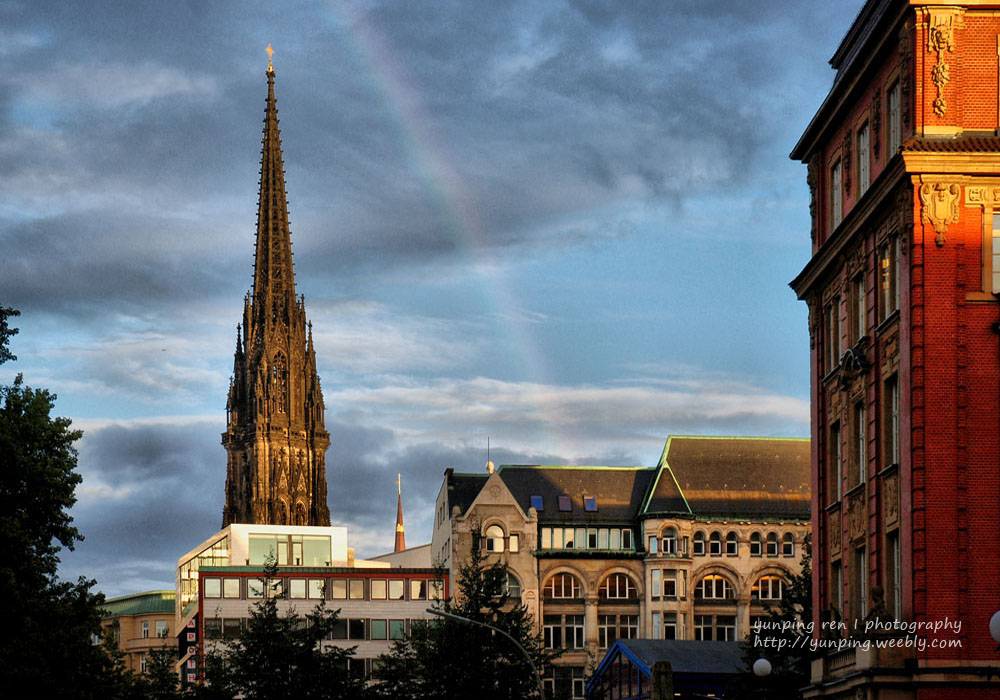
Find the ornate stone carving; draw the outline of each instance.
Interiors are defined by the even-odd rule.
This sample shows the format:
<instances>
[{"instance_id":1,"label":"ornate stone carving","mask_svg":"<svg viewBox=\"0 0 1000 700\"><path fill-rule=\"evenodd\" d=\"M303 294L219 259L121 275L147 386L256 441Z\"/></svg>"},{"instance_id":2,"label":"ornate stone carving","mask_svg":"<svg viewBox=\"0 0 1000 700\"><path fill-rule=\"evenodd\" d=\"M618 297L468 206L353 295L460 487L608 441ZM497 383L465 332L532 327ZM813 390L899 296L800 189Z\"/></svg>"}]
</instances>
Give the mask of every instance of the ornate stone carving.
<instances>
[{"instance_id":1,"label":"ornate stone carving","mask_svg":"<svg viewBox=\"0 0 1000 700\"><path fill-rule=\"evenodd\" d=\"M869 122L870 126L869 130L871 143L871 149L875 158L878 158L880 154L881 116L882 94L879 88L873 96L869 112Z\"/></svg>"},{"instance_id":2,"label":"ornate stone carving","mask_svg":"<svg viewBox=\"0 0 1000 700\"><path fill-rule=\"evenodd\" d=\"M943 246L946 239L944 235L949 224L958 222L961 188L958 184L941 182L924 182L919 189L921 204L922 223L933 225L937 234L935 241L938 246Z\"/></svg>"},{"instance_id":3,"label":"ornate stone carving","mask_svg":"<svg viewBox=\"0 0 1000 700\"><path fill-rule=\"evenodd\" d=\"M828 542L831 555L839 554L841 550L842 533L841 524L841 514L839 510L830 512L828 522Z\"/></svg>"},{"instance_id":4,"label":"ornate stone carving","mask_svg":"<svg viewBox=\"0 0 1000 700\"><path fill-rule=\"evenodd\" d=\"M849 128L844 136L842 147L841 163L843 184L843 191L845 194L851 192L852 151L853 139L853 131Z\"/></svg>"},{"instance_id":5,"label":"ornate stone carving","mask_svg":"<svg viewBox=\"0 0 1000 700\"><path fill-rule=\"evenodd\" d=\"M898 37L898 52L900 59L900 78L899 76L901 114L904 127L909 127L911 115L910 104L911 82L910 76L912 71L911 32L910 28L904 26L900 31Z\"/></svg>"},{"instance_id":6,"label":"ornate stone carving","mask_svg":"<svg viewBox=\"0 0 1000 700\"><path fill-rule=\"evenodd\" d=\"M493 484L488 488L490 498L494 501L499 500L501 493L501 488L498 484Z\"/></svg>"},{"instance_id":7,"label":"ornate stone carving","mask_svg":"<svg viewBox=\"0 0 1000 700\"><path fill-rule=\"evenodd\" d=\"M851 540L856 540L864 537L867 530L867 514L864 500L865 496L865 489L861 488L850 496L848 506L848 514L849 532Z\"/></svg>"},{"instance_id":8,"label":"ornate stone carving","mask_svg":"<svg viewBox=\"0 0 1000 700\"><path fill-rule=\"evenodd\" d=\"M817 188L819 180L819 173L821 165L820 154L815 154L809 161L807 167L807 182L810 192L810 205L809 205L811 225L811 241L815 245L817 233Z\"/></svg>"},{"instance_id":9,"label":"ornate stone carving","mask_svg":"<svg viewBox=\"0 0 1000 700\"><path fill-rule=\"evenodd\" d=\"M933 103L933 110L938 117L943 117L947 110L947 102L944 96L944 88L950 81L950 66L945 60L945 54L954 52L954 32L956 15L951 12L935 12L931 11L928 15L927 40L927 51L936 54L937 62L931 72L931 79L937 90L937 95Z\"/></svg>"},{"instance_id":10,"label":"ornate stone carving","mask_svg":"<svg viewBox=\"0 0 1000 700\"><path fill-rule=\"evenodd\" d=\"M883 483L883 510L886 527L894 526L898 524L899 520L899 478L898 473L893 473L886 476Z\"/></svg>"}]
</instances>

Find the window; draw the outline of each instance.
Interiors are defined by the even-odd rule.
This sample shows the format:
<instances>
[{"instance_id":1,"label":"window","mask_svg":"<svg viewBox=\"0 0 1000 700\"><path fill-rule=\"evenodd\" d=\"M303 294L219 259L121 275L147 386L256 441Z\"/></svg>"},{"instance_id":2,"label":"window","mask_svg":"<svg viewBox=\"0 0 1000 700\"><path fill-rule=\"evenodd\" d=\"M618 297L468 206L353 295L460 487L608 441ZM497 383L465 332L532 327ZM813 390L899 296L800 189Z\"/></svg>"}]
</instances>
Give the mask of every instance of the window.
<instances>
[{"instance_id":1,"label":"window","mask_svg":"<svg viewBox=\"0 0 1000 700\"><path fill-rule=\"evenodd\" d=\"M209 598L218 598L222 597L222 586L220 578L204 578L204 597Z\"/></svg>"},{"instance_id":2,"label":"window","mask_svg":"<svg viewBox=\"0 0 1000 700\"><path fill-rule=\"evenodd\" d=\"M866 301L864 276L862 272L851 281L852 339L856 343L865 336L867 331L866 324Z\"/></svg>"},{"instance_id":3,"label":"window","mask_svg":"<svg viewBox=\"0 0 1000 700\"><path fill-rule=\"evenodd\" d=\"M440 579L436 579L429 582L428 590L431 600L437 600L444 598L444 582Z\"/></svg>"},{"instance_id":4,"label":"window","mask_svg":"<svg viewBox=\"0 0 1000 700\"><path fill-rule=\"evenodd\" d=\"M346 579L334 579L330 580L331 596L334 599L347 599L347 591L348 583Z\"/></svg>"},{"instance_id":5,"label":"window","mask_svg":"<svg viewBox=\"0 0 1000 700\"><path fill-rule=\"evenodd\" d=\"M405 636L405 624L404 620L389 620L388 626L389 636L389 640L394 640L403 639Z\"/></svg>"},{"instance_id":6,"label":"window","mask_svg":"<svg viewBox=\"0 0 1000 700\"><path fill-rule=\"evenodd\" d=\"M145 638L149 638L149 621L141 621L141 637L145 639Z\"/></svg>"},{"instance_id":7,"label":"window","mask_svg":"<svg viewBox=\"0 0 1000 700\"><path fill-rule=\"evenodd\" d=\"M580 586L578 581L573 575L566 573L558 573L549 579L543 590L543 598L552 599L571 599L580 597Z\"/></svg>"},{"instance_id":8,"label":"window","mask_svg":"<svg viewBox=\"0 0 1000 700\"><path fill-rule=\"evenodd\" d=\"M651 626L653 639L660 639L662 631L662 612L653 612Z\"/></svg>"},{"instance_id":9,"label":"window","mask_svg":"<svg viewBox=\"0 0 1000 700\"><path fill-rule=\"evenodd\" d=\"M489 552L504 552L504 541L505 537L503 529L497 525L491 525L486 529L484 541L484 549Z\"/></svg>"},{"instance_id":10,"label":"window","mask_svg":"<svg viewBox=\"0 0 1000 700\"><path fill-rule=\"evenodd\" d=\"M709 554L712 556L721 556L722 552L722 537L720 532L712 532L709 537Z\"/></svg>"},{"instance_id":11,"label":"window","mask_svg":"<svg viewBox=\"0 0 1000 700\"><path fill-rule=\"evenodd\" d=\"M166 638L168 633L167 625L167 621L163 620L158 620L155 622L156 632L156 638Z\"/></svg>"},{"instance_id":12,"label":"window","mask_svg":"<svg viewBox=\"0 0 1000 700\"><path fill-rule=\"evenodd\" d=\"M297 578L291 578L289 582L289 594L291 599L305 599L307 594L307 582L305 579Z\"/></svg>"},{"instance_id":13,"label":"window","mask_svg":"<svg viewBox=\"0 0 1000 700\"><path fill-rule=\"evenodd\" d=\"M829 449L830 457L827 471L829 496L831 503L838 501L842 498L843 466L842 461L842 449L840 423L835 421L829 428Z\"/></svg>"},{"instance_id":14,"label":"window","mask_svg":"<svg viewBox=\"0 0 1000 700\"><path fill-rule=\"evenodd\" d=\"M989 240L984 242L983 268L983 285L985 290L995 294L1000 292L1000 213L994 213L992 219L992 227Z\"/></svg>"},{"instance_id":15,"label":"window","mask_svg":"<svg viewBox=\"0 0 1000 700\"><path fill-rule=\"evenodd\" d=\"M247 580L248 598L253 599L263 598L264 594L265 580L258 578L251 578Z\"/></svg>"},{"instance_id":16,"label":"window","mask_svg":"<svg viewBox=\"0 0 1000 700\"><path fill-rule=\"evenodd\" d=\"M400 579L389 580L389 600L404 600L405 594L405 585L404 580Z\"/></svg>"},{"instance_id":17,"label":"window","mask_svg":"<svg viewBox=\"0 0 1000 700\"><path fill-rule=\"evenodd\" d=\"M661 594L662 572L658 569L653 569L651 572L651 596L656 600Z\"/></svg>"},{"instance_id":18,"label":"window","mask_svg":"<svg viewBox=\"0 0 1000 700\"><path fill-rule=\"evenodd\" d=\"M223 628L222 626L223 639L231 640L239 638L242 630L242 619L238 618L223 618Z\"/></svg>"},{"instance_id":19,"label":"window","mask_svg":"<svg viewBox=\"0 0 1000 700\"><path fill-rule=\"evenodd\" d=\"M364 599L364 580L360 579L354 579L349 582L350 599L354 600L359 599Z\"/></svg>"},{"instance_id":20,"label":"window","mask_svg":"<svg viewBox=\"0 0 1000 700\"><path fill-rule=\"evenodd\" d=\"M323 579L309 579L309 592L308 594L310 599L325 599L325 587Z\"/></svg>"},{"instance_id":21,"label":"window","mask_svg":"<svg viewBox=\"0 0 1000 700\"><path fill-rule=\"evenodd\" d=\"M671 640L678 639L677 613L665 613L663 617L663 631L662 638L666 640Z\"/></svg>"},{"instance_id":22,"label":"window","mask_svg":"<svg viewBox=\"0 0 1000 700\"><path fill-rule=\"evenodd\" d=\"M843 180L841 163L838 159L833 165L831 169L831 228L836 228L841 222L843 214Z\"/></svg>"},{"instance_id":23,"label":"window","mask_svg":"<svg viewBox=\"0 0 1000 700\"><path fill-rule=\"evenodd\" d=\"M884 322L898 307L898 269L899 247L898 238L892 236L890 240L879 247L879 263L881 274L881 285L879 320Z\"/></svg>"},{"instance_id":24,"label":"window","mask_svg":"<svg viewBox=\"0 0 1000 700\"><path fill-rule=\"evenodd\" d=\"M663 531L662 542L662 549L664 554L669 555L676 555L678 542L677 537L677 532L672 526Z\"/></svg>"},{"instance_id":25,"label":"window","mask_svg":"<svg viewBox=\"0 0 1000 700\"><path fill-rule=\"evenodd\" d=\"M386 620L376 619L370 619L370 631L372 640L386 640L388 637L388 626Z\"/></svg>"},{"instance_id":26,"label":"window","mask_svg":"<svg viewBox=\"0 0 1000 700\"><path fill-rule=\"evenodd\" d=\"M562 617L559 615L543 615L543 640L545 648L550 649L558 649L562 648Z\"/></svg>"},{"instance_id":27,"label":"window","mask_svg":"<svg viewBox=\"0 0 1000 700\"><path fill-rule=\"evenodd\" d=\"M599 596L606 599L637 599L637 589L631 578L624 574L620 573L615 573L606 578L599 588Z\"/></svg>"},{"instance_id":28,"label":"window","mask_svg":"<svg viewBox=\"0 0 1000 700\"><path fill-rule=\"evenodd\" d=\"M854 407L854 424L855 442L854 449L855 483L859 484L864 482L866 478L867 461L866 410L863 402L857 402Z\"/></svg>"},{"instance_id":29,"label":"window","mask_svg":"<svg viewBox=\"0 0 1000 700\"><path fill-rule=\"evenodd\" d=\"M831 564L831 568L830 587L831 585L830 598L831 604L835 606L838 611L842 616L844 612L843 597L843 573L841 563L838 561Z\"/></svg>"},{"instance_id":30,"label":"window","mask_svg":"<svg viewBox=\"0 0 1000 700\"><path fill-rule=\"evenodd\" d=\"M410 582L410 600L425 600L427 597L427 588L425 580L411 579ZM510 574L508 574L508 582L510 578Z\"/></svg>"},{"instance_id":31,"label":"window","mask_svg":"<svg viewBox=\"0 0 1000 700\"><path fill-rule=\"evenodd\" d=\"M701 641L735 641L735 616L694 615L695 629L695 639Z\"/></svg>"},{"instance_id":32,"label":"window","mask_svg":"<svg viewBox=\"0 0 1000 700\"><path fill-rule=\"evenodd\" d=\"M704 532L699 531L694 534L693 543L693 556L701 556L705 555L705 546L706 540Z\"/></svg>"},{"instance_id":33,"label":"window","mask_svg":"<svg viewBox=\"0 0 1000 700\"><path fill-rule=\"evenodd\" d=\"M778 538L777 533L771 532L767 534L766 543L766 553L768 557L774 557L778 556Z\"/></svg>"},{"instance_id":34,"label":"window","mask_svg":"<svg viewBox=\"0 0 1000 700\"><path fill-rule=\"evenodd\" d=\"M206 618L205 621L204 633L206 639L221 639L222 635L222 622L221 618Z\"/></svg>"},{"instance_id":35,"label":"window","mask_svg":"<svg viewBox=\"0 0 1000 700\"><path fill-rule=\"evenodd\" d=\"M387 584L386 580L374 579L370 583L370 598L373 600L385 600L387 597Z\"/></svg>"},{"instance_id":36,"label":"window","mask_svg":"<svg viewBox=\"0 0 1000 700\"><path fill-rule=\"evenodd\" d=\"M343 618L338 618L332 625L329 636L332 639L347 639L348 635L348 620Z\"/></svg>"},{"instance_id":37,"label":"window","mask_svg":"<svg viewBox=\"0 0 1000 700\"><path fill-rule=\"evenodd\" d=\"M613 615L598 615L598 641L600 649L608 649L613 645L617 638L617 616Z\"/></svg>"},{"instance_id":38,"label":"window","mask_svg":"<svg viewBox=\"0 0 1000 700\"><path fill-rule=\"evenodd\" d=\"M510 600L517 602L520 602L522 593L521 585L517 577L508 570L505 588L505 592Z\"/></svg>"},{"instance_id":39,"label":"window","mask_svg":"<svg viewBox=\"0 0 1000 700\"><path fill-rule=\"evenodd\" d=\"M898 532L894 532L886 536L886 565L887 569L886 578L886 593L888 609L897 620L901 618L901 611L902 595L901 590L900 545Z\"/></svg>"},{"instance_id":40,"label":"window","mask_svg":"<svg viewBox=\"0 0 1000 700\"><path fill-rule=\"evenodd\" d=\"M870 164L869 141L869 128L866 121L857 132L857 156L858 162L857 187L858 197L864 194L870 185Z\"/></svg>"},{"instance_id":41,"label":"window","mask_svg":"<svg viewBox=\"0 0 1000 700\"><path fill-rule=\"evenodd\" d=\"M864 547L860 547L854 551L853 570L852 574L851 589L852 616L856 618L863 618L867 613L867 564L866 551Z\"/></svg>"},{"instance_id":42,"label":"window","mask_svg":"<svg viewBox=\"0 0 1000 700\"><path fill-rule=\"evenodd\" d=\"M597 512L598 508L597 507L596 497L590 496L584 496L584 508L586 512Z\"/></svg>"},{"instance_id":43,"label":"window","mask_svg":"<svg viewBox=\"0 0 1000 700\"><path fill-rule=\"evenodd\" d=\"M141 653L140 656L140 673L146 673L147 669L147 657L145 653Z\"/></svg>"},{"instance_id":44,"label":"window","mask_svg":"<svg viewBox=\"0 0 1000 700\"><path fill-rule=\"evenodd\" d=\"M784 534L782 541L782 556L787 557L793 557L795 548L794 541L794 537L792 533L789 532Z\"/></svg>"},{"instance_id":45,"label":"window","mask_svg":"<svg viewBox=\"0 0 1000 700\"><path fill-rule=\"evenodd\" d=\"M677 599L677 572L674 570L663 570L662 585L662 594L664 599Z\"/></svg>"},{"instance_id":46,"label":"window","mask_svg":"<svg viewBox=\"0 0 1000 700\"><path fill-rule=\"evenodd\" d=\"M738 556L738 537L736 532L730 531L726 536L726 556Z\"/></svg>"},{"instance_id":47,"label":"window","mask_svg":"<svg viewBox=\"0 0 1000 700\"><path fill-rule=\"evenodd\" d=\"M841 353L840 299L836 296L830 304L825 307L825 319L824 323L826 346L826 355L825 368L827 372L831 371L839 365Z\"/></svg>"},{"instance_id":48,"label":"window","mask_svg":"<svg viewBox=\"0 0 1000 700\"><path fill-rule=\"evenodd\" d=\"M535 508L536 511L540 512L544 511L543 497L540 495L530 495L530 507Z\"/></svg>"},{"instance_id":49,"label":"window","mask_svg":"<svg viewBox=\"0 0 1000 700\"><path fill-rule=\"evenodd\" d=\"M658 537L654 535L650 535L648 539L648 554L656 554L658 551Z\"/></svg>"},{"instance_id":50,"label":"window","mask_svg":"<svg viewBox=\"0 0 1000 700\"><path fill-rule=\"evenodd\" d=\"M760 532L752 532L750 538L750 552L751 556L758 557L762 556L762 537Z\"/></svg>"},{"instance_id":51,"label":"window","mask_svg":"<svg viewBox=\"0 0 1000 700\"><path fill-rule=\"evenodd\" d=\"M567 648L574 649L583 649L585 644L584 623L584 615L566 615L565 620L566 638Z\"/></svg>"},{"instance_id":52,"label":"window","mask_svg":"<svg viewBox=\"0 0 1000 700\"><path fill-rule=\"evenodd\" d=\"M519 534L511 534L508 539L508 551L515 553L519 551Z\"/></svg>"},{"instance_id":53,"label":"window","mask_svg":"<svg viewBox=\"0 0 1000 700\"><path fill-rule=\"evenodd\" d=\"M901 143L901 129L900 90L899 81L894 81L887 91L887 157L891 158L898 150Z\"/></svg>"},{"instance_id":54,"label":"window","mask_svg":"<svg viewBox=\"0 0 1000 700\"><path fill-rule=\"evenodd\" d=\"M567 495L559 495L558 498L558 510L562 512L569 512L572 510L571 501L570 497Z\"/></svg>"},{"instance_id":55,"label":"window","mask_svg":"<svg viewBox=\"0 0 1000 700\"><path fill-rule=\"evenodd\" d=\"M695 600L728 600L734 598L734 590L729 581L720 575L710 574L701 579L695 589Z\"/></svg>"},{"instance_id":56,"label":"window","mask_svg":"<svg viewBox=\"0 0 1000 700\"><path fill-rule=\"evenodd\" d=\"M778 576L772 575L764 575L752 586L751 593L752 600L766 600L770 601L781 600L783 589L783 582Z\"/></svg>"},{"instance_id":57,"label":"window","mask_svg":"<svg viewBox=\"0 0 1000 700\"><path fill-rule=\"evenodd\" d=\"M348 639L355 640L364 640L366 637L365 631L366 625L364 619L348 619Z\"/></svg>"},{"instance_id":58,"label":"window","mask_svg":"<svg viewBox=\"0 0 1000 700\"><path fill-rule=\"evenodd\" d=\"M543 641L546 648L553 649L565 648L570 649L583 649L585 644L584 627L584 615L543 615Z\"/></svg>"},{"instance_id":59,"label":"window","mask_svg":"<svg viewBox=\"0 0 1000 700\"><path fill-rule=\"evenodd\" d=\"M894 375L886 381L883 401L885 418L884 423L884 446L885 452L883 456L884 466L899 464L899 392L898 377Z\"/></svg>"}]
</instances>

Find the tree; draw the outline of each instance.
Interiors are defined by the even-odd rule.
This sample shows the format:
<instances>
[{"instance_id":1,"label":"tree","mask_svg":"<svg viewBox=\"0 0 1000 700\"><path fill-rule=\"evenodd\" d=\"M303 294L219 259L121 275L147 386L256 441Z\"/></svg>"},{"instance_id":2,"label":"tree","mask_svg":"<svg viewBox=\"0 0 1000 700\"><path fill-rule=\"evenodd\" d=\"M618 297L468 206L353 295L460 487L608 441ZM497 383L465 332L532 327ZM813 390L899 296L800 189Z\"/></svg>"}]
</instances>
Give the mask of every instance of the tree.
<instances>
[{"instance_id":1,"label":"tree","mask_svg":"<svg viewBox=\"0 0 1000 700\"><path fill-rule=\"evenodd\" d=\"M75 489L82 479L76 471L77 454L73 444L83 433L71 429L70 419L51 416L56 395L26 386L20 373L9 386L0 386L0 533L0 599L4 604L5 633L0 637L0 685L6 693L84 698L117 696L108 686L117 682L113 660L93 640L99 637L103 596L90 591L96 582L81 577L76 583L60 581L57 576L59 548L72 549L82 538L67 510L75 503ZM15 359L7 344L18 329L9 327L8 320L20 312L0 304L0 364Z\"/></svg>"},{"instance_id":2,"label":"tree","mask_svg":"<svg viewBox=\"0 0 1000 700\"><path fill-rule=\"evenodd\" d=\"M354 648L323 647L322 641L328 637L338 619L338 611L328 610L322 602L303 617L293 609L283 615L279 614L278 601L284 594L273 594L277 566L272 560L266 567L264 579L266 596L254 605L243 633L220 650L205 656L206 686L198 694L204 698L231 698L238 694L249 700L269 700L286 697L307 700L331 700L343 698L363 698L366 692L363 679L352 677L348 669L348 660L353 656Z\"/></svg>"},{"instance_id":3,"label":"tree","mask_svg":"<svg viewBox=\"0 0 1000 700\"><path fill-rule=\"evenodd\" d=\"M801 696L800 690L810 683L810 663L816 655L811 644L813 616L812 611L811 538L807 535L804 542L800 573L791 575L783 589L783 595L777 608L768 608L768 617L759 629L752 629L748 639L743 644L743 659L747 669L741 681L742 697L756 697L752 694L766 690L766 697L781 700L798 700ZM771 675L758 679L752 672L752 663L761 658L767 659L772 665Z\"/></svg>"},{"instance_id":4,"label":"tree","mask_svg":"<svg viewBox=\"0 0 1000 700\"><path fill-rule=\"evenodd\" d=\"M390 653L379 658L376 666L373 690L378 698L412 700L445 700L453 698L477 698L485 700L508 700L537 697L538 689L536 677L524 655L509 639L482 627L450 618L441 618L414 625L409 637L395 642ZM436 609L501 629L519 642L529 654L540 673L546 672L554 655L545 651L533 631L532 619L526 607L520 604L509 606L506 592L507 566L501 560L490 564L485 559L477 532L473 539L469 559L459 570L457 582L458 594L455 598L434 603Z\"/></svg>"}]
</instances>

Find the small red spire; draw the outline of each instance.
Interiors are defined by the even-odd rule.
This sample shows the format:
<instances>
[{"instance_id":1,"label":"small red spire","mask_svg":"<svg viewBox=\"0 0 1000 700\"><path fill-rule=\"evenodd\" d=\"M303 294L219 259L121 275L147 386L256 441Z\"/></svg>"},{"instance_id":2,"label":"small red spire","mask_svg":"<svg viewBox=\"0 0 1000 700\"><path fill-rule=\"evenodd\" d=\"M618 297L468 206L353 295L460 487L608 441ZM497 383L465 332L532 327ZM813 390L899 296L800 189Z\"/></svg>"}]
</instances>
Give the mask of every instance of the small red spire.
<instances>
[{"instance_id":1,"label":"small red spire","mask_svg":"<svg viewBox=\"0 0 1000 700\"><path fill-rule=\"evenodd\" d=\"M399 552L405 550L405 538L401 497L401 474L397 474L397 481L398 494L397 507L397 513L394 551Z\"/></svg>"}]
</instances>

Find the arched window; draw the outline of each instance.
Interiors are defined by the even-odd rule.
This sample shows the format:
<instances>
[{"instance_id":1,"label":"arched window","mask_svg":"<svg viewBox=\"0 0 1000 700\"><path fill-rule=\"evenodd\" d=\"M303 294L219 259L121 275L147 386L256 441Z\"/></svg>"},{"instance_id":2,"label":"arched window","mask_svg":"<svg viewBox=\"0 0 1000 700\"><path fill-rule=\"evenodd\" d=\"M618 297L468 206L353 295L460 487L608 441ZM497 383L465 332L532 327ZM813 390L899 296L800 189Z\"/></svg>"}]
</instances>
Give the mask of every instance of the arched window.
<instances>
[{"instance_id":1,"label":"arched window","mask_svg":"<svg viewBox=\"0 0 1000 700\"><path fill-rule=\"evenodd\" d=\"M699 581L695 589L695 600L729 600L734 598L734 591L733 587L727 579L720 575L716 574L709 574Z\"/></svg>"},{"instance_id":2,"label":"arched window","mask_svg":"<svg viewBox=\"0 0 1000 700\"><path fill-rule=\"evenodd\" d=\"M753 532L750 537L750 555L757 557L762 556L762 543L763 545L761 532Z\"/></svg>"},{"instance_id":3,"label":"arched window","mask_svg":"<svg viewBox=\"0 0 1000 700\"><path fill-rule=\"evenodd\" d=\"M727 556L738 556L738 537L736 531L729 531L726 536L726 552Z\"/></svg>"},{"instance_id":4,"label":"arched window","mask_svg":"<svg viewBox=\"0 0 1000 700\"><path fill-rule=\"evenodd\" d=\"M517 577L508 570L505 589L508 599L519 603L521 599L521 585Z\"/></svg>"},{"instance_id":5,"label":"arched window","mask_svg":"<svg viewBox=\"0 0 1000 700\"><path fill-rule=\"evenodd\" d=\"M766 552L767 556L772 557L778 556L778 538L777 533L771 532L767 534L766 545Z\"/></svg>"},{"instance_id":6,"label":"arched window","mask_svg":"<svg viewBox=\"0 0 1000 700\"><path fill-rule=\"evenodd\" d=\"M620 573L616 573L607 577L600 587L599 592L600 597L606 599L637 599L637 589L631 578L624 574Z\"/></svg>"},{"instance_id":7,"label":"arched window","mask_svg":"<svg viewBox=\"0 0 1000 700\"><path fill-rule=\"evenodd\" d=\"M676 555L678 550L678 538L676 529L672 527L668 527L662 533L663 554L670 555Z\"/></svg>"},{"instance_id":8,"label":"arched window","mask_svg":"<svg viewBox=\"0 0 1000 700\"><path fill-rule=\"evenodd\" d=\"M781 578L775 575L764 575L752 586L751 594L752 600L765 600L772 601L781 600L783 593L783 582Z\"/></svg>"},{"instance_id":9,"label":"arched window","mask_svg":"<svg viewBox=\"0 0 1000 700\"><path fill-rule=\"evenodd\" d=\"M705 533L702 530L695 533L693 540L693 554L696 556L701 556L705 555L706 539Z\"/></svg>"},{"instance_id":10,"label":"arched window","mask_svg":"<svg viewBox=\"0 0 1000 700\"><path fill-rule=\"evenodd\" d=\"M722 553L722 537L720 532L712 532L709 539L709 554L713 556L720 556Z\"/></svg>"},{"instance_id":11,"label":"arched window","mask_svg":"<svg viewBox=\"0 0 1000 700\"><path fill-rule=\"evenodd\" d=\"M548 599L574 599L580 597L580 585L577 579L573 575L566 573L558 573L548 580L543 589L543 598Z\"/></svg>"},{"instance_id":12,"label":"arched window","mask_svg":"<svg viewBox=\"0 0 1000 700\"><path fill-rule=\"evenodd\" d=\"M795 549L794 538L792 533L789 532L784 534L782 541L782 556L787 557L793 557Z\"/></svg>"},{"instance_id":13,"label":"arched window","mask_svg":"<svg viewBox=\"0 0 1000 700\"><path fill-rule=\"evenodd\" d=\"M502 528L498 525L492 525L487 527L484 536L484 550L490 552L504 552L504 542L505 534Z\"/></svg>"}]
</instances>

